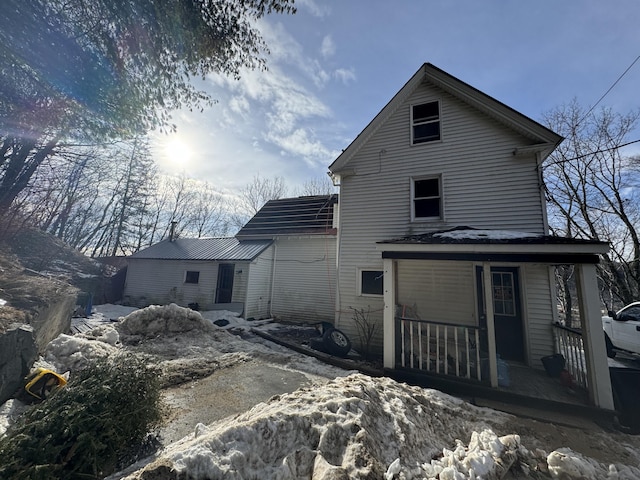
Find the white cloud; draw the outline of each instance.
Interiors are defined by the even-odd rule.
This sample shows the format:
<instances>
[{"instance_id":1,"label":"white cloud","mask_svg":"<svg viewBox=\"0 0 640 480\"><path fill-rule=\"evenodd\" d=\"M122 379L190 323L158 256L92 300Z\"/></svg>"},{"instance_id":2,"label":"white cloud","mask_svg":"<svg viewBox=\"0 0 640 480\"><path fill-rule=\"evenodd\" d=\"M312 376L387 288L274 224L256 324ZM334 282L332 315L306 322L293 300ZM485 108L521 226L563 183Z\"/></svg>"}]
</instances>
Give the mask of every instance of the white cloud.
<instances>
[{"instance_id":1,"label":"white cloud","mask_svg":"<svg viewBox=\"0 0 640 480\"><path fill-rule=\"evenodd\" d=\"M277 135L274 131L269 134L269 140L281 147L284 153L302 158L310 165L315 166L319 163L323 164L335 156L336 152L333 152L328 149L319 141L312 138L308 130L302 128L298 128L293 131L285 135Z\"/></svg>"},{"instance_id":2,"label":"white cloud","mask_svg":"<svg viewBox=\"0 0 640 480\"><path fill-rule=\"evenodd\" d=\"M328 35L323 38L321 45L320 52L323 57L327 58L334 55L336 51L336 47L331 35Z\"/></svg>"},{"instance_id":3,"label":"white cloud","mask_svg":"<svg viewBox=\"0 0 640 480\"><path fill-rule=\"evenodd\" d=\"M352 68L348 69L342 69L342 68L334 71L333 73L334 77L342 82L342 83L347 84L351 81L356 81L356 76L354 71Z\"/></svg>"},{"instance_id":4,"label":"white cloud","mask_svg":"<svg viewBox=\"0 0 640 480\"><path fill-rule=\"evenodd\" d=\"M301 6L309 11L313 16L320 17L325 17L331 13L331 8L326 5L318 5L315 0L296 0L296 6Z\"/></svg>"},{"instance_id":5,"label":"white cloud","mask_svg":"<svg viewBox=\"0 0 640 480\"><path fill-rule=\"evenodd\" d=\"M250 109L249 103L245 96L233 96L229 102L229 107L233 112L244 116L249 113Z\"/></svg>"}]
</instances>

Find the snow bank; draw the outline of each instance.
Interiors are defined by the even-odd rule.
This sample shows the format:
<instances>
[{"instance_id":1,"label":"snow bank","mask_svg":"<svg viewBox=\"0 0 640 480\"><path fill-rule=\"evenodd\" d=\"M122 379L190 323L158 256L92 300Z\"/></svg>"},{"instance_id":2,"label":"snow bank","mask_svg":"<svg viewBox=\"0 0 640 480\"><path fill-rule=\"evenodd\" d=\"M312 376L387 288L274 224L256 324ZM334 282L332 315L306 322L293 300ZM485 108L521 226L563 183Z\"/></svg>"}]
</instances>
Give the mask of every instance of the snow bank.
<instances>
[{"instance_id":1,"label":"snow bank","mask_svg":"<svg viewBox=\"0 0 640 480\"><path fill-rule=\"evenodd\" d=\"M487 409L476 407L437 391L408 386L386 378L373 378L360 374L354 374L317 387L301 389L293 393L274 398L237 417L224 420L208 427L198 426L195 437L170 446L156 463L149 465L146 470L170 463L179 474L194 479L219 478L237 479L246 478L315 478L329 473L337 478L376 478L393 478L394 473L404 472L405 478L422 477L437 468L431 464L432 459L442 455L443 446L454 445L457 438L467 438L472 431L486 431L493 424L502 424L510 416ZM484 433L471 443L467 470L483 465L486 472L500 471L516 457L517 443L510 441L504 444ZM450 470L458 464L450 460ZM140 478L135 475L126 478Z\"/></svg>"},{"instance_id":2,"label":"snow bank","mask_svg":"<svg viewBox=\"0 0 640 480\"><path fill-rule=\"evenodd\" d=\"M215 478L235 479L256 478L287 480L303 478L315 479L378 478L383 479L495 480L505 478L607 479L628 480L640 478L640 470L634 467L603 464L567 449L560 449L548 454L541 450L530 451L522 445L518 434L499 436L493 431L504 427L512 416L489 409L477 407L438 391L409 386L386 378L372 378L359 373L273 398L241 415L209 425L197 424L193 435L167 447L154 462L123 478L137 480L172 471L172 478L208 479Z\"/></svg>"},{"instance_id":3,"label":"snow bank","mask_svg":"<svg viewBox=\"0 0 640 480\"><path fill-rule=\"evenodd\" d=\"M103 358L110 357L119 353L120 349L112 344L86 337L82 335L73 336L62 334L47 345L45 356L46 361L54 365L57 372L61 372L74 371L85 367L91 362Z\"/></svg>"},{"instance_id":4,"label":"snow bank","mask_svg":"<svg viewBox=\"0 0 640 480\"><path fill-rule=\"evenodd\" d=\"M209 327L209 323L205 321L199 312L173 304L165 306L153 305L133 312L119 321L119 328L121 335L130 336L139 336L147 338L151 338L163 335L169 335L197 330L201 331L205 330Z\"/></svg>"}]
</instances>

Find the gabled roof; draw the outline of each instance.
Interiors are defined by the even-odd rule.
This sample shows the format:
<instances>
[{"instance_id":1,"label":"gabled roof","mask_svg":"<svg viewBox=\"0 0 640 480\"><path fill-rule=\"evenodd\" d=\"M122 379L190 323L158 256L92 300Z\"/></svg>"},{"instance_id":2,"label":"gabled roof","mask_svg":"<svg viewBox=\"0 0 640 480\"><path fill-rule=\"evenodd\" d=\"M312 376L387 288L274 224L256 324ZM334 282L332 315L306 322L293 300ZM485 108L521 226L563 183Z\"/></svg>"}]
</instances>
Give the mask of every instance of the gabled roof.
<instances>
[{"instance_id":1,"label":"gabled roof","mask_svg":"<svg viewBox=\"0 0 640 480\"><path fill-rule=\"evenodd\" d=\"M244 227L236 234L236 238L270 238L281 235L336 235L336 230L333 226L333 217L334 207L338 198L337 194L330 195L307 196L274 200L268 201Z\"/></svg>"},{"instance_id":2,"label":"gabled roof","mask_svg":"<svg viewBox=\"0 0 640 480\"><path fill-rule=\"evenodd\" d=\"M164 240L134 254L129 258L140 259L188 260L225 261L250 261L254 259L272 244L272 240L242 241L233 237L229 238L179 238L172 241Z\"/></svg>"},{"instance_id":3,"label":"gabled roof","mask_svg":"<svg viewBox=\"0 0 640 480\"><path fill-rule=\"evenodd\" d=\"M405 101L422 83L426 81L433 84L530 139L545 158L564 138L546 127L486 94L429 63L425 63L420 68L401 89L329 167L332 173L338 174L347 167L348 162L360 149L364 144Z\"/></svg>"}]
</instances>

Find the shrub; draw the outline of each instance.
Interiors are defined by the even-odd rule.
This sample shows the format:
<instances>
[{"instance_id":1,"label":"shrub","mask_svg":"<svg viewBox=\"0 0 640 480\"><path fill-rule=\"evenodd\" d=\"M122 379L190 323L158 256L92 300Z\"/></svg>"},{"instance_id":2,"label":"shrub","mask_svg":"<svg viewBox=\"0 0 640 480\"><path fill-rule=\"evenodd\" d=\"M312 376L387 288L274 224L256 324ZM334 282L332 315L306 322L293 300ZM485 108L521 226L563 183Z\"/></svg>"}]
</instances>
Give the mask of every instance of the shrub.
<instances>
[{"instance_id":1,"label":"shrub","mask_svg":"<svg viewBox=\"0 0 640 480\"><path fill-rule=\"evenodd\" d=\"M144 358L131 355L121 355L109 360L100 360L75 374L66 386L41 403L32 407L10 428L0 444L0 478L20 480L42 479L101 478L113 472L122 460L129 458L145 444L148 432L158 425L162 417L158 371L148 365Z\"/></svg>"}]
</instances>

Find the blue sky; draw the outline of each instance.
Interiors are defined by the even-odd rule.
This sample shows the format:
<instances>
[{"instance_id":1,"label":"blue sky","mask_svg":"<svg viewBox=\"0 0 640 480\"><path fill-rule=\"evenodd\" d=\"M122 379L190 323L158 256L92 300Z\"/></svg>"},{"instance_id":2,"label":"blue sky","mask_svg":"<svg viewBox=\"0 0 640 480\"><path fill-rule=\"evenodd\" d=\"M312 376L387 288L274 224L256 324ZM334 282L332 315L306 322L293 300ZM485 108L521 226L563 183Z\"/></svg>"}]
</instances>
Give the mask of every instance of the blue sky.
<instances>
[{"instance_id":1,"label":"blue sky","mask_svg":"<svg viewBox=\"0 0 640 480\"><path fill-rule=\"evenodd\" d=\"M298 12L293 16L271 15L258 24L271 50L267 72L245 71L240 82L212 75L201 85L219 102L201 112L177 111L173 118L179 129L176 135L159 135L153 150L162 167L169 173L185 172L188 176L209 181L222 191L231 192L246 184L256 173L263 177L282 176L291 189L312 178L325 176L329 164L360 132L425 61L431 63L539 122L544 113L575 98L586 107L593 105L640 54L640 0L567 0L563 1L475 0L296 0ZM640 107L640 60L601 103L623 114ZM640 139L639 129L630 140Z\"/></svg>"}]
</instances>

